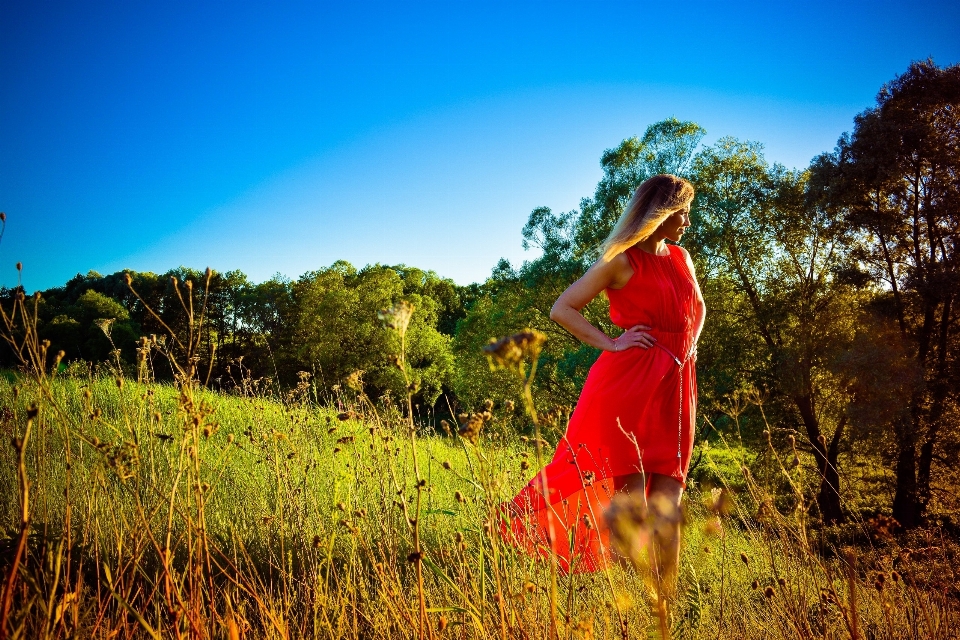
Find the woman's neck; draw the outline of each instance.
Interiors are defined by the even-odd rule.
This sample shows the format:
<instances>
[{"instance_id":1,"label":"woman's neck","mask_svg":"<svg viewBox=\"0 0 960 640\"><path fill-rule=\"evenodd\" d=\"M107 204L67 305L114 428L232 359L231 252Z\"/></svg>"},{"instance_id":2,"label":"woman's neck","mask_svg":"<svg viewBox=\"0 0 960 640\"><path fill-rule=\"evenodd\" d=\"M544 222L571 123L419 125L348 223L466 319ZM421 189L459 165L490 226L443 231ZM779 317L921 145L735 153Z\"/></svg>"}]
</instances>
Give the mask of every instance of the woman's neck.
<instances>
[{"instance_id":1,"label":"woman's neck","mask_svg":"<svg viewBox=\"0 0 960 640\"><path fill-rule=\"evenodd\" d=\"M663 237L657 237L651 236L644 240L637 243L636 245L642 250L648 253L659 255L668 255L669 251Z\"/></svg>"}]
</instances>

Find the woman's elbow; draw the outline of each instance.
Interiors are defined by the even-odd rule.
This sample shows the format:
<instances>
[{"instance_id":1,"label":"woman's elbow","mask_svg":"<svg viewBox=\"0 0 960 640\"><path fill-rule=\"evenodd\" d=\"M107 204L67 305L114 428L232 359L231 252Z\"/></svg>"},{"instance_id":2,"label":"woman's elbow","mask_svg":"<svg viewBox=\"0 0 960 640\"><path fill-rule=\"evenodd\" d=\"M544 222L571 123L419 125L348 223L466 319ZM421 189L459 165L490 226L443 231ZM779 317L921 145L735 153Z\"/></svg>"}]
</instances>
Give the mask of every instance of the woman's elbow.
<instances>
[{"instance_id":1,"label":"woman's elbow","mask_svg":"<svg viewBox=\"0 0 960 640\"><path fill-rule=\"evenodd\" d=\"M558 300L551 308L549 316L551 320L555 322L560 323L560 319L563 314L563 309L566 305L561 305L561 302Z\"/></svg>"}]
</instances>

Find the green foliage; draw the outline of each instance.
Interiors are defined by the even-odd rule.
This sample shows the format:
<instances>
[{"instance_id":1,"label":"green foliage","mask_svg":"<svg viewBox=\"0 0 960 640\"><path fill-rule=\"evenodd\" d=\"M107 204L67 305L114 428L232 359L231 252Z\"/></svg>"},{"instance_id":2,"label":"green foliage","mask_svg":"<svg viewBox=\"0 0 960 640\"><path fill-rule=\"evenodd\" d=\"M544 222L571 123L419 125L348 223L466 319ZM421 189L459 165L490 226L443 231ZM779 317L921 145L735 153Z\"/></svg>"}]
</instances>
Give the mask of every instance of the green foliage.
<instances>
[{"instance_id":1,"label":"green foliage","mask_svg":"<svg viewBox=\"0 0 960 640\"><path fill-rule=\"evenodd\" d=\"M88 289L76 295L42 297L38 305L38 330L40 337L51 341L49 352L55 353L63 349L68 359L81 359L94 362L112 359L111 353L116 347L126 359L131 360L135 357L136 343L141 331L138 323L130 317L129 311L118 301L92 289Z\"/></svg>"},{"instance_id":2,"label":"green foliage","mask_svg":"<svg viewBox=\"0 0 960 640\"><path fill-rule=\"evenodd\" d=\"M390 392L397 400L406 394L406 386L402 374L392 362L392 357L400 353L400 337L394 333L383 331L376 313L402 299L412 304L415 310L407 334L407 361L411 366L412 383L420 389L424 401L431 407L450 380L453 369L451 338L440 333L437 328L442 307L429 293L433 289L450 294L450 288L436 285L432 280L439 280L435 275L416 270L399 271L388 267L376 266L357 271L349 264L341 261L326 269L306 274L293 285L294 315L298 361L313 367L326 384L340 384L358 370L374 397Z\"/></svg>"}]
</instances>

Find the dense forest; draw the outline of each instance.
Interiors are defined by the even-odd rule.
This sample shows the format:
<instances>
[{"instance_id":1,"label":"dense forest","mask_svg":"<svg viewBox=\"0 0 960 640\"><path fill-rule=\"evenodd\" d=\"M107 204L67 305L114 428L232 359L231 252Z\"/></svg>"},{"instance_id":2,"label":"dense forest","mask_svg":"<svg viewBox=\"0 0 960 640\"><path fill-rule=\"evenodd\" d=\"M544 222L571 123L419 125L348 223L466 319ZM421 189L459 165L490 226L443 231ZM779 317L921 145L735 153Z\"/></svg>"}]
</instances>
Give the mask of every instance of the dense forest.
<instances>
[{"instance_id":1,"label":"dense forest","mask_svg":"<svg viewBox=\"0 0 960 640\"><path fill-rule=\"evenodd\" d=\"M60 368L81 373L109 360L133 373L146 366L157 379L171 378L161 352L177 347L171 335L199 335L201 347L194 371L204 385L223 392L284 394L308 384L318 400L346 381L363 384L369 397L403 396L408 385L393 362L399 350L395 333L382 331L378 311L404 299L415 307L404 351L414 373L415 402L425 411L475 410L489 398L500 407L516 399L517 387L507 372L491 370L481 349L490 340L531 326L550 336L539 364L535 390L537 405L560 416L569 410L598 351L581 344L548 319L552 301L598 257L598 249L638 183L655 174L672 173L691 179L697 190L687 247L693 256L709 312L698 356L701 442L736 436L749 448L771 438L791 456L788 434L820 482L815 502L824 523L841 523L858 503L846 493L879 495L862 513L886 511L907 529L932 520L960 531L960 502L950 468L960 452L960 337L956 299L960 287L960 112L960 66L943 68L925 60L881 88L875 105L855 117L853 129L804 169L790 169L764 158L762 144L723 137L711 146L700 144L706 132L693 122L664 119L602 154L603 178L573 212L535 208L522 230L523 244L538 256L518 266L501 260L484 283L461 286L433 272L402 265L355 267L343 261L296 278L254 283L239 271L225 273L179 268L163 273L80 274L62 286L36 293L40 337L50 341L49 354L64 353ZM614 335L604 299L597 299L584 311L589 320ZM0 365L18 367L17 354L5 347ZM204 310L202 322L188 323L190 306ZM8 288L0 292L4 302L25 292Z\"/></svg>"}]
</instances>

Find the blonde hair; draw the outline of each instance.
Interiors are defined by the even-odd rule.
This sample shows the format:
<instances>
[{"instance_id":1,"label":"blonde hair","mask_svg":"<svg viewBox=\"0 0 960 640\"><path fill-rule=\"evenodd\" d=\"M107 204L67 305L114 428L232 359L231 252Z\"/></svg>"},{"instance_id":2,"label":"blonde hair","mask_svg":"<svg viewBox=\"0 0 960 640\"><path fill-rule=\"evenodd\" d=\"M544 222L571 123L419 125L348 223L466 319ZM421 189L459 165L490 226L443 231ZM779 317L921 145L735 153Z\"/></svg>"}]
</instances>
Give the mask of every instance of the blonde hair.
<instances>
[{"instance_id":1,"label":"blonde hair","mask_svg":"<svg viewBox=\"0 0 960 640\"><path fill-rule=\"evenodd\" d=\"M691 203L694 197L694 189L691 183L685 179L669 174L660 174L652 177L643 182L636 190L613 229L602 245L603 251L603 259L610 260L636 243L644 240L654 233L664 220L675 212L685 208Z\"/></svg>"}]
</instances>

